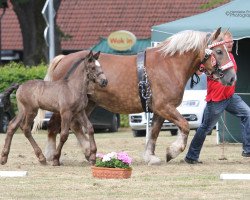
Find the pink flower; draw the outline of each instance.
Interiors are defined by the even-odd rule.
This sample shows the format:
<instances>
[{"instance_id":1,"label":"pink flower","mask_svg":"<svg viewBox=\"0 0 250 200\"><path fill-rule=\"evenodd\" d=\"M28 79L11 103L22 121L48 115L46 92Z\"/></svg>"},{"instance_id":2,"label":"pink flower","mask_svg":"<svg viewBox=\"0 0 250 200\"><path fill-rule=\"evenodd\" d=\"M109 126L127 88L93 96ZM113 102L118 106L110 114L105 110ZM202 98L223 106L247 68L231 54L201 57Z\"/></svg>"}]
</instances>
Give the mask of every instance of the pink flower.
<instances>
[{"instance_id":1,"label":"pink flower","mask_svg":"<svg viewBox=\"0 0 250 200\"><path fill-rule=\"evenodd\" d=\"M132 158L130 158L126 152L120 152L117 154L117 158L123 162L129 164L131 164L132 160Z\"/></svg>"}]
</instances>

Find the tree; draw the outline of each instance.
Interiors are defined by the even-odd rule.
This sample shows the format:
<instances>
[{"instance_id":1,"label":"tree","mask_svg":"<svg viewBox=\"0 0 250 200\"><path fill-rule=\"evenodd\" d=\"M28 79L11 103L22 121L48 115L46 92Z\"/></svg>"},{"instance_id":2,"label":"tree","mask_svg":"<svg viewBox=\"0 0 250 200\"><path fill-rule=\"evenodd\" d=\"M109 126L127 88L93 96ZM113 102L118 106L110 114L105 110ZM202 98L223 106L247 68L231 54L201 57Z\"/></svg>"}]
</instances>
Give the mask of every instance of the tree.
<instances>
[{"instance_id":1,"label":"tree","mask_svg":"<svg viewBox=\"0 0 250 200\"><path fill-rule=\"evenodd\" d=\"M23 44L23 61L25 65L36 65L42 61L42 60L46 60L48 53L48 49L45 43L44 37L43 35L46 24L44 19L41 13L43 7L46 1L44 0L10 0L13 6L14 12L16 13L20 26L22 34ZM61 2L61 0L54 0L54 8L56 12L58 10ZM57 36L56 39L56 49L60 52L60 42ZM56 25L56 19L55 22Z\"/></svg>"}]
</instances>

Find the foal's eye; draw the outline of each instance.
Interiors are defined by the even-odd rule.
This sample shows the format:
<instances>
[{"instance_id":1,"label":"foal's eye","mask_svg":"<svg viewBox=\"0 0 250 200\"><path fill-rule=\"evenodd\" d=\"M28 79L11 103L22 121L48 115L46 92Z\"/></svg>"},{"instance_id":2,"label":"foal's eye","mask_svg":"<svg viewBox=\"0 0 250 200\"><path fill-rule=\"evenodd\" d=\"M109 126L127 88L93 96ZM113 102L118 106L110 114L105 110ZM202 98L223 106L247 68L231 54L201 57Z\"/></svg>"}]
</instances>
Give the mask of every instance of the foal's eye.
<instances>
[{"instance_id":1,"label":"foal's eye","mask_svg":"<svg viewBox=\"0 0 250 200\"><path fill-rule=\"evenodd\" d=\"M220 55L223 54L222 51L223 50L216 50L216 53Z\"/></svg>"}]
</instances>

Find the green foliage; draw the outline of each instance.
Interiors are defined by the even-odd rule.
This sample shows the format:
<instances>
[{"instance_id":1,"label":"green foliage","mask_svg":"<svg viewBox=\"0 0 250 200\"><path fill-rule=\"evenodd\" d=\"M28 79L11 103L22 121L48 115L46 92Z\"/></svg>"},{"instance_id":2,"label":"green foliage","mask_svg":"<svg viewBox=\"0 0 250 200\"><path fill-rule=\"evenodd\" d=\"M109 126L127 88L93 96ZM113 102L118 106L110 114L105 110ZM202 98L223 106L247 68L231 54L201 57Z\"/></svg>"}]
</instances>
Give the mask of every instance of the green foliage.
<instances>
[{"instance_id":1,"label":"green foliage","mask_svg":"<svg viewBox=\"0 0 250 200\"><path fill-rule=\"evenodd\" d=\"M219 4L220 4L226 1L224 0L210 0L210 1L206 3L201 5L200 8L203 9L208 9L218 5Z\"/></svg>"},{"instance_id":2,"label":"green foliage","mask_svg":"<svg viewBox=\"0 0 250 200\"><path fill-rule=\"evenodd\" d=\"M129 127L129 119L128 115L122 114L120 114L120 127Z\"/></svg>"},{"instance_id":3,"label":"green foliage","mask_svg":"<svg viewBox=\"0 0 250 200\"><path fill-rule=\"evenodd\" d=\"M12 63L7 64L3 67L1 67L0 80L0 91L2 91L7 88L13 83L22 83L28 81L26 80L39 79L43 79L45 75L47 70L47 66L43 63L37 66L29 67L27 67L20 63L10 62Z\"/></svg>"},{"instance_id":4,"label":"green foliage","mask_svg":"<svg viewBox=\"0 0 250 200\"><path fill-rule=\"evenodd\" d=\"M7 64L3 67L1 67L0 80L0 92L4 91L7 88L13 83L20 83L20 84L25 82L28 80L39 79L43 79L46 73L47 69L47 68L46 64L43 63L37 66L29 67L27 67L21 63L18 63L12 62L8 64ZM13 105L15 113L17 110L15 95L13 95L15 94L11 95L11 101Z\"/></svg>"},{"instance_id":5,"label":"green foliage","mask_svg":"<svg viewBox=\"0 0 250 200\"><path fill-rule=\"evenodd\" d=\"M109 161L102 162L104 161L100 160L102 159L97 157L95 166L98 167L116 168L130 168L129 164L124 163L120 160L113 158Z\"/></svg>"}]
</instances>

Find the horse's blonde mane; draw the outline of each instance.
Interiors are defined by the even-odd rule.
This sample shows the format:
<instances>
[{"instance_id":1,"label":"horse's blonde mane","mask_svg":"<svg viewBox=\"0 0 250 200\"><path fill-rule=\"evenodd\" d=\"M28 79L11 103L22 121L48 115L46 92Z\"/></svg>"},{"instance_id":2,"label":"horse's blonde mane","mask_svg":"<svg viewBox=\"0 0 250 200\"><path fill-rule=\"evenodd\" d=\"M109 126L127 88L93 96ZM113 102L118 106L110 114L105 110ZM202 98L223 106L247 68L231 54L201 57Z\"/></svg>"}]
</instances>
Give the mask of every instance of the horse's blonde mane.
<instances>
[{"instance_id":1,"label":"horse's blonde mane","mask_svg":"<svg viewBox=\"0 0 250 200\"><path fill-rule=\"evenodd\" d=\"M158 45L158 46L164 55L169 55L171 56L178 52L180 54L182 54L189 51L195 51L204 47L205 46L206 34L205 32L195 31L190 30L186 30L178 33L172 36Z\"/></svg>"}]
</instances>

